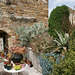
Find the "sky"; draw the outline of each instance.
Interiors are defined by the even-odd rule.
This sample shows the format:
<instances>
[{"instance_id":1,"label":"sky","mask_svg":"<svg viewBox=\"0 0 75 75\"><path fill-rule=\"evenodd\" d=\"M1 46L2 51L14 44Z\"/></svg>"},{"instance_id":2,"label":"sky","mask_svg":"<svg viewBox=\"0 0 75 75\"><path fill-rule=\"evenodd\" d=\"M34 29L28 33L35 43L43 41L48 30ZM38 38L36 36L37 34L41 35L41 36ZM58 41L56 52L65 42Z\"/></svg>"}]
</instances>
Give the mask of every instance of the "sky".
<instances>
[{"instance_id":1,"label":"sky","mask_svg":"<svg viewBox=\"0 0 75 75\"><path fill-rule=\"evenodd\" d=\"M55 8L57 7L55 6L59 6L66 5L71 8L74 9L75 4L75 0L49 0L48 3L49 13L48 11L48 16L50 16L51 11Z\"/></svg>"}]
</instances>

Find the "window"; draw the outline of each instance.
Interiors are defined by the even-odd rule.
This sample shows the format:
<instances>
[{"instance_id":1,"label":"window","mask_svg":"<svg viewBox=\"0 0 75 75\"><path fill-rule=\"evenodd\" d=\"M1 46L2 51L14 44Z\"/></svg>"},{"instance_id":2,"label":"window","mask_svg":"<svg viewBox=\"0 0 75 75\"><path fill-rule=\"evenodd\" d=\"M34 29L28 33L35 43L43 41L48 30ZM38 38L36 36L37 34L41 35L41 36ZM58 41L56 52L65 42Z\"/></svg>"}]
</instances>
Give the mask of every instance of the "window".
<instances>
[{"instance_id":1,"label":"window","mask_svg":"<svg viewBox=\"0 0 75 75\"><path fill-rule=\"evenodd\" d=\"M11 1L10 0L6 0L6 5L11 5Z\"/></svg>"}]
</instances>

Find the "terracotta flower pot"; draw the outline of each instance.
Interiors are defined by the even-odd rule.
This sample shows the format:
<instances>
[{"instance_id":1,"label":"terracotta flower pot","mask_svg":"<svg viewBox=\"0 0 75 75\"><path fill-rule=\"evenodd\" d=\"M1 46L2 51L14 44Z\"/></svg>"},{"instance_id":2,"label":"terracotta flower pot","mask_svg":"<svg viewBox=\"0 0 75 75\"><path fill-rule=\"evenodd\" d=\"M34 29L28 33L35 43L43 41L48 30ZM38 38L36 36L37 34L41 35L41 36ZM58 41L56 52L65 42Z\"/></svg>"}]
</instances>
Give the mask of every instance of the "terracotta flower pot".
<instances>
[{"instance_id":1,"label":"terracotta flower pot","mask_svg":"<svg viewBox=\"0 0 75 75\"><path fill-rule=\"evenodd\" d=\"M31 61L30 62L28 59L27 64L30 65Z\"/></svg>"},{"instance_id":2,"label":"terracotta flower pot","mask_svg":"<svg viewBox=\"0 0 75 75\"><path fill-rule=\"evenodd\" d=\"M33 67L33 65L31 61L29 60L28 59L27 64L31 67Z\"/></svg>"}]
</instances>

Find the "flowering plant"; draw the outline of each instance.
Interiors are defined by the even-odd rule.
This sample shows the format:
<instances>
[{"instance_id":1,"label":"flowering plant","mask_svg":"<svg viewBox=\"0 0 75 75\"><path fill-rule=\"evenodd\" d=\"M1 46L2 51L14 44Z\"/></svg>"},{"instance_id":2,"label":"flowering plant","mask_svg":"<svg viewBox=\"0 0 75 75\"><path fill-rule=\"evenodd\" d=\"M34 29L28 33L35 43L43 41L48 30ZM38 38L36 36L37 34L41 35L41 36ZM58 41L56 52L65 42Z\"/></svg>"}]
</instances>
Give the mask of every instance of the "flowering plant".
<instances>
[{"instance_id":1,"label":"flowering plant","mask_svg":"<svg viewBox=\"0 0 75 75\"><path fill-rule=\"evenodd\" d=\"M26 54L27 50L26 47L16 46L15 47L11 47L11 53L16 54Z\"/></svg>"}]
</instances>

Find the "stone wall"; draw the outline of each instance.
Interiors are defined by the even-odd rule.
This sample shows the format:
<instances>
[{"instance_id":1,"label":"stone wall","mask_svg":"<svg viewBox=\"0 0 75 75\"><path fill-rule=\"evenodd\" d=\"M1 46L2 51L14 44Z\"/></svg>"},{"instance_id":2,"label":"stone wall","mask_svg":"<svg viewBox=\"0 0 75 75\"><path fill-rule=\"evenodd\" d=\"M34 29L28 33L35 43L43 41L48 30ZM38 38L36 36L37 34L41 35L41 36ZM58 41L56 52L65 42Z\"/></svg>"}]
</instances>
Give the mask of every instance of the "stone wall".
<instances>
[{"instance_id":1,"label":"stone wall","mask_svg":"<svg viewBox=\"0 0 75 75\"><path fill-rule=\"evenodd\" d=\"M32 51L28 48L27 57L30 61L31 60L33 65L36 70L42 73L42 67L40 66L40 62L38 56L39 58L40 54L38 54Z\"/></svg>"},{"instance_id":2,"label":"stone wall","mask_svg":"<svg viewBox=\"0 0 75 75\"><path fill-rule=\"evenodd\" d=\"M10 29L10 31L9 35L11 35L11 37L12 38L12 36L15 36L15 30L13 30L19 26L24 25L34 25L32 24L40 21L41 21L47 25L48 27L48 0L0 0L0 28L3 29L1 28L6 28L6 32L7 34ZM13 40L11 39L10 38L9 44L10 42L11 41Z\"/></svg>"},{"instance_id":3,"label":"stone wall","mask_svg":"<svg viewBox=\"0 0 75 75\"><path fill-rule=\"evenodd\" d=\"M41 21L48 25L48 3L44 1L46 0L6 0L5 2L1 3L0 2L1 7L0 10L2 13L2 17L4 21L4 16L8 22L9 20L9 24L12 25L14 21L16 25L16 22L21 25L24 24L32 25L33 23ZM12 15L16 17L15 18L13 17L14 20L10 19ZM12 2L9 4L6 2L8 1ZM26 20L30 20L27 22L23 22ZM28 19L35 19L31 21L31 20ZM3 22L6 23L3 25L7 24L7 22ZM16 19L18 20L15 20Z\"/></svg>"},{"instance_id":4,"label":"stone wall","mask_svg":"<svg viewBox=\"0 0 75 75\"><path fill-rule=\"evenodd\" d=\"M72 10L70 7L69 10L70 14L69 19L71 24L74 25L75 25L75 10Z\"/></svg>"}]
</instances>

